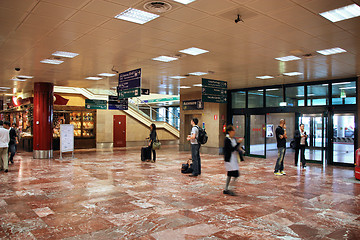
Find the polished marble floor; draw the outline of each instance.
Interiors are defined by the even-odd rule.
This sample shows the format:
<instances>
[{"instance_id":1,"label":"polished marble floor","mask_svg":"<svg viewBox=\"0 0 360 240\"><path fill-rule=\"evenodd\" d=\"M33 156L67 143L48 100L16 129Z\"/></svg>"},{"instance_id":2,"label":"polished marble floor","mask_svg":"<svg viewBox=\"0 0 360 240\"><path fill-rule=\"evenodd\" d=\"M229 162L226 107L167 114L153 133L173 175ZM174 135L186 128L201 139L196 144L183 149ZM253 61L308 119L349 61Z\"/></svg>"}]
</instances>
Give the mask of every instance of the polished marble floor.
<instances>
[{"instance_id":1,"label":"polished marble floor","mask_svg":"<svg viewBox=\"0 0 360 240\"><path fill-rule=\"evenodd\" d=\"M157 152L157 163L141 163L140 158L140 149L134 148L96 151L92 150L76 152L74 160L33 160L30 153L20 153L15 156L15 164L10 166L10 173L0 172L0 239L106 239L212 240L218 239L360 239L360 181L355 180L353 168L337 167L308 164L306 171L293 166L293 153L287 154L285 162L286 176L273 176L275 158L265 159L247 158L240 165L241 176L235 184L238 196L229 196L222 193L226 176L221 156L202 154L202 175L196 178L191 178L180 173L180 165L190 157L189 152L179 152L176 146L167 146Z\"/></svg>"}]
</instances>

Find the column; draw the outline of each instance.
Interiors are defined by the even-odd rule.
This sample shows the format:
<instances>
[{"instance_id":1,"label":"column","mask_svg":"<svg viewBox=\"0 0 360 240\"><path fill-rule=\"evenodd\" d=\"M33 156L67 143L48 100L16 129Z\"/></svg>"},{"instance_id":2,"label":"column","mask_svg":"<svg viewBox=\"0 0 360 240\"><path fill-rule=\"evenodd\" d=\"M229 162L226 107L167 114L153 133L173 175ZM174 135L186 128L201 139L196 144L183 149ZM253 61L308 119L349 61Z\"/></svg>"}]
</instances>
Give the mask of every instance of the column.
<instances>
[{"instance_id":1,"label":"column","mask_svg":"<svg viewBox=\"0 0 360 240\"><path fill-rule=\"evenodd\" d=\"M33 158L53 158L53 83L37 82L39 83L34 83L33 122Z\"/></svg>"}]
</instances>

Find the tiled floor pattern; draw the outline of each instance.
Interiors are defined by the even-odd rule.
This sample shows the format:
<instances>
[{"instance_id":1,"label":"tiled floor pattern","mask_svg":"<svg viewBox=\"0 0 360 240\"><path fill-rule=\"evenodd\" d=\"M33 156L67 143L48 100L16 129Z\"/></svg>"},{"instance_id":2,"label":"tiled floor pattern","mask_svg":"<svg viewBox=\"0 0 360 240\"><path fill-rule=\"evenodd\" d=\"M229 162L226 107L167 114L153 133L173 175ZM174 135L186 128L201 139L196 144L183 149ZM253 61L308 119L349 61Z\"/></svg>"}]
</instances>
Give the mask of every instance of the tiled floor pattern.
<instances>
[{"instance_id":1,"label":"tiled floor pattern","mask_svg":"<svg viewBox=\"0 0 360 240\"><path fill-rule=\"evenodd\" d=\"M180 166L191 155L187 152L180 152L174 147L165 147L157 152L158 158L156 163L141 163L139 149L131 148L112 151L90 151L76 152L76 160L33 160L30 153L19 153L15 158L15 164L10 166L10 173L0 172L0 239L65 239L69 240L82 239L148 239L169 240L262 239L360 239L360 181L355 180L353 169L341 167L324 167L316 164L309 164L306 172L293 166L293 155L287 153L285 167L287 176L273 176L275 158L269 159L247 158L245 162L241 162L241 175L236 184L236 191L239 195L234 197L222 194L225 180L225 173L222 156L202 154L202 175L196 178L191 178L180 173Z\"/></svg>"}]
</instances>

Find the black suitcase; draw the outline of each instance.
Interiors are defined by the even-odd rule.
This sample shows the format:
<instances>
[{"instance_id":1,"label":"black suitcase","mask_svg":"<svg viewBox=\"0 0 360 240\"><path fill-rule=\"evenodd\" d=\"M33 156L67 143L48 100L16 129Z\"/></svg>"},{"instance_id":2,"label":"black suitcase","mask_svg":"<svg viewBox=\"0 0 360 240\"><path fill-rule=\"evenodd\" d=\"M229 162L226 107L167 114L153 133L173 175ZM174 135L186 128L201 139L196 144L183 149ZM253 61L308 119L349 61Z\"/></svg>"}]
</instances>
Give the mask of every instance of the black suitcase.
<instances>
[{"instance_id":1,"label":"black suitcase","mask_svg":"<svg viewBox=\"0 0 360 240\"><path fill-rule=\"evenodd\" d=\"M150 152L148 147L142 147L141 150L141 161L144 161L151 158L150 154L152 153Z\"/></svg>"}]
</instances>

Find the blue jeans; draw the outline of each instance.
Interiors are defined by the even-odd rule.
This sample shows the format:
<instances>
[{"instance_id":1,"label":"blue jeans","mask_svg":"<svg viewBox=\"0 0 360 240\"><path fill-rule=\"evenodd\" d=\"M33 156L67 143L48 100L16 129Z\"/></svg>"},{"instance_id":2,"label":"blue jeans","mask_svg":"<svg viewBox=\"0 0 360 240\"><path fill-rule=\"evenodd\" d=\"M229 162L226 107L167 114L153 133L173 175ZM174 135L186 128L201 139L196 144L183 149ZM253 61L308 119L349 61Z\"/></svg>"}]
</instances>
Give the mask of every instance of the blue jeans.
<instances>
[{"instance_id":1,"label":"blue jeans","mask_svg":"<svg viewBox=\"0 0 360 240\"><path fill-rule=\"evenodd\" d=\"M200 150L200 144L191 144L192 161L193 165L193 175L197 175L201 174L201 162L199 150Z\"/></svg>"},{"instance_id":2,"label":"blue jeans","mask_svg":"<svg viewBox=\"0 0 360 240\"><path fill-rule=\"evenodd\" d=\"M275 172L283 171L284 167L284 158L286 150L286 148L284 147L279 147L278 150L278 156L277 161L276 163L274 172L277 173Z\"/></svg>"},{"instance_id":3,"label":"blue jeans","mask_svg":"<svg viewBox=\"0 0 360 240\"><path fill-rule=\"evenodd\" d=\"M13 162L13 157L15 156L16 150L16 146L17 148L16 144L10 144L9 146L9 150L7 150L11 153L10 156L9 160L12 164Z\"/></svg>"}]
</instances>

